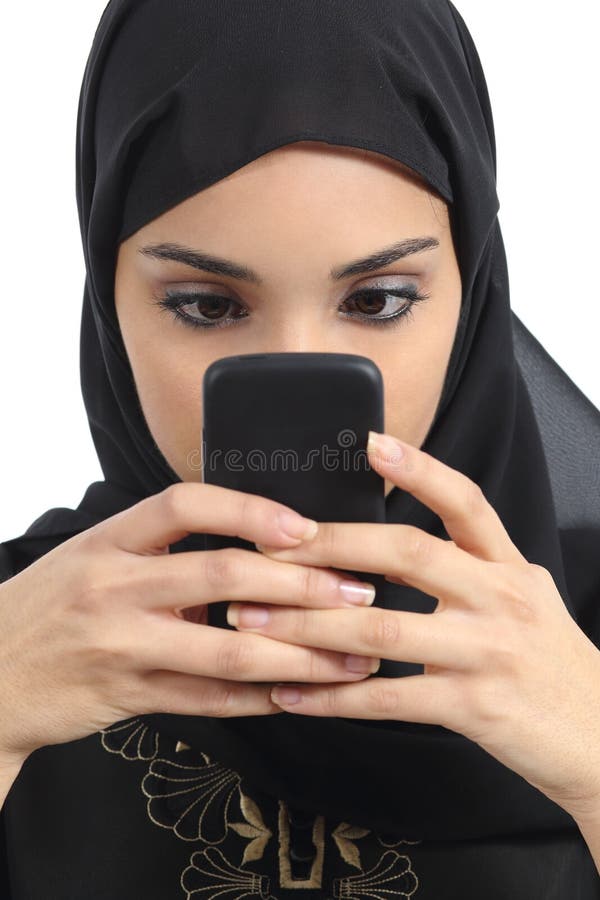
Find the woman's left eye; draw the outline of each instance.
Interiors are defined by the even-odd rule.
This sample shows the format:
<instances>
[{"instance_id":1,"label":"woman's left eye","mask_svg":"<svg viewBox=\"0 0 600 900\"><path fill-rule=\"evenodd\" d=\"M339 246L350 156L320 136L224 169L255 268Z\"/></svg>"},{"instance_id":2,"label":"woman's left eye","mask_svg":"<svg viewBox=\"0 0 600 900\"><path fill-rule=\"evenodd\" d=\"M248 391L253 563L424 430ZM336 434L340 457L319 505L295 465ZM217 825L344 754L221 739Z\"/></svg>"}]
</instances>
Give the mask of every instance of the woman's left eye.
<instances>
[{"instance_id":1,"label":"woman's left eye","mask_svg":"<svg viewBox=\"0 0 600 900\"><path fill-rule=\"evenodd\" d=\"M159 307L172 312L176 320L192 327L211 328L228 326L249 315L238 302L226 297L209 293L197 293L181 292L167 292L165 296L153 298ZM386 290L382 288L366 289L356 292L343 303L350 304L356 311L344 313L344 318L353 319L365 324L386 327L398 324L411 315L414 304L429 298L431 294L422 294L414 284L409 284L400 288ZM182 311L187 307L192 307L199 316ZM220 315L236 308L238 312L232 316ZM398 310L396 302L400 300L406 301ZM390 299L394 305L394 312L389 312Z\"/></svg>"},{"instance_id":2,"label":"woman's left eye","mask_svg":"<svg viewBox=\"0 0 600 900\"><path fill-rule=\"evenodd\" d=\"M359 310L358 314L354 312L344 315L348 318L353 318L370 325L387 326L398 324L412 314L414 305L418 302L429 299L430 294L421 294L414 283L397 289L366 289L351 295L345 303L351 303L354 308ZM395 311L381 315L377 314L387 310L390 297L392 301L396 301ZM402 298L405 302L398 310L396 302Z\"/></svg>"}]
</instances>

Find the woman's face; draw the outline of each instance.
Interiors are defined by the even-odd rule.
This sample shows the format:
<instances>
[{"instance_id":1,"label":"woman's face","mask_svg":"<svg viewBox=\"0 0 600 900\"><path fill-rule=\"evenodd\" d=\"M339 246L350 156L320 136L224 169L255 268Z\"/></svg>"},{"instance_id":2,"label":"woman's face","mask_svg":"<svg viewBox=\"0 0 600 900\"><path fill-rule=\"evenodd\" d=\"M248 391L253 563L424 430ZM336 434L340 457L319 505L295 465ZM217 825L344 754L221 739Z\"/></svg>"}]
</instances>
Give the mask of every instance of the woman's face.
<instances>
[{"instance_id":1,"label":"woman's face","mask_svg":"<svg viewBox=\"0 0 600 900\"><path fill-rule=\"evenodd\" d=\"M183 481L200 481L201 383L206 367L222 356L259 352L336 352L361 354L372 359L383 373L385 398L385 431L420 447L429 430L442 389L461 306L461 279L451 235L447 204L405 166L379 153L305 140L275 149L179 204L134 233L119 246L115 280L116 311L146 422L161 452ZM391 262L380 258L368 269L335 277L335 271L402 242L426 238L428 247ZM181 247L253 270L255 277L240 278L199 268L183 261ZM181 295L179 314L156 303L175 292ZM179 260L165 258L176 244L180 249ZM429 299L410 300L412 291ZM410 313L384 320L407 309ZM386 495L393 485L385 480Z\"/></svg>"}]
</instances>

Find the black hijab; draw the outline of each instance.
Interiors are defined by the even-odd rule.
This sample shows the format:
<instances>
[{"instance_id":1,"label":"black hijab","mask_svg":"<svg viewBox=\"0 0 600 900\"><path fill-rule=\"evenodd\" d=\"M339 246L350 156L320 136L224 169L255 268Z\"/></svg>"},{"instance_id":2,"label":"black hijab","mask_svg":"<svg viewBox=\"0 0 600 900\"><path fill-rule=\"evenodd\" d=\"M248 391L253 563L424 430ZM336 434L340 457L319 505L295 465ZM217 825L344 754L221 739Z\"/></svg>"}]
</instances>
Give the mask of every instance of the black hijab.
<instances>
[{"instance_id":1,"label":"black hijab","mask_svg":"<svg viewBox=\"0 0 600 900\"><path fill-rule=\"evenodd\" d=\"M118 244L161 213L276 147L303 139L376 150L411 167L448 202L463 286L462 310L442 396L423 449L478 482L525 558L549 569L572 616L595 644L600 646L600 573L596 555L600 535L599 474L596 459L600 436L600 415L510 309L507 265L497 212L495 139L488 92L477 51L461 16L448 0L269 0L259 2L164 0L110 0L99 23L83 79L77 125L77 198L86 267L81 328L81 385L92 434L105 479L89 485L77 509L51 509L39 517L23 535L0 546L6 572L16 573L63 540L179 480L152 438L142 413L115 313L113 289ZM292 714L222 719L156 714L139 718L230 766L256 787L299 807L419 838L458 838L574 826L570 815L466 737L437 725L300 716ZM396 487L386 498L387 521L411 523L441 537L448 537L438 516ZM410 587L385 584L386 607L432 612L435 600ZM397 664L397 676L424 671L421 665ZM193 536L171 547L172 552L201 546Z\"/></svg>"}]
</instances>

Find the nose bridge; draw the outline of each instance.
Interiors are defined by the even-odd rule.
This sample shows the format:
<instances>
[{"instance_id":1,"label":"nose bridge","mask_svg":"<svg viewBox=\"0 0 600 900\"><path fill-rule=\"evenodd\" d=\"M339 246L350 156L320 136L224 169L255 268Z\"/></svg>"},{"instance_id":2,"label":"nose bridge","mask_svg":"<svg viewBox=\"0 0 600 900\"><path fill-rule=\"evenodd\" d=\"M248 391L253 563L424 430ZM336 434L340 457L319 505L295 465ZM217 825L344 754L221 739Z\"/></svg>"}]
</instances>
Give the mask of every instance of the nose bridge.
<instances>
[{"instance_id":1,"label":"nose bridge","mask_svg":"<svg viewBox=\"0 0 600 900\"><path fill-rule=\"evenodd\" d=\"M260 346L263 352L330 352L334 350L332 340L327 335L323 315L312 309L303 309L292 314L288 314L270 322Z\"/></svg>"}]
</instances>

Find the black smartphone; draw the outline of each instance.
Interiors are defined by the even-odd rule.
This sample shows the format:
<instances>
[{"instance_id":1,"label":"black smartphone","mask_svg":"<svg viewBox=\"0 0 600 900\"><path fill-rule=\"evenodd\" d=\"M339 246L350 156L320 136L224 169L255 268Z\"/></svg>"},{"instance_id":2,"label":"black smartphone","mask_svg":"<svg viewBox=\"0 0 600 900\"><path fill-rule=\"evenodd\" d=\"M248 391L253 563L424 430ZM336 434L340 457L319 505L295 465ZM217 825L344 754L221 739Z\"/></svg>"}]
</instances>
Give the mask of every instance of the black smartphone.
<instances>
[{"instance_id":1,"label":"black smartphone","mask_svg":"<svg viewBox=\"0 0 600 900\"><path fill-rule=\"evenodd\" d=\"M323 522L385 522L385 480L369 465L366 447L369 430L384 432L384 392L381 371L369 357L343 353L285 352L236 355L220 358L207 367L203 381L202 482L260 495L281 502L304 516ZM205 534L205 550L234 546L257 551L253 543L237 537ZM354 570L341 570L374 584L376 591L374 606L383 600L384 575ZM229 628L225 617L228 602L208 603L208 624Z\"/></svg>"}]
</instances>

